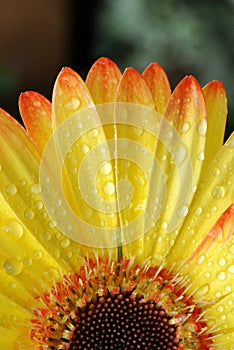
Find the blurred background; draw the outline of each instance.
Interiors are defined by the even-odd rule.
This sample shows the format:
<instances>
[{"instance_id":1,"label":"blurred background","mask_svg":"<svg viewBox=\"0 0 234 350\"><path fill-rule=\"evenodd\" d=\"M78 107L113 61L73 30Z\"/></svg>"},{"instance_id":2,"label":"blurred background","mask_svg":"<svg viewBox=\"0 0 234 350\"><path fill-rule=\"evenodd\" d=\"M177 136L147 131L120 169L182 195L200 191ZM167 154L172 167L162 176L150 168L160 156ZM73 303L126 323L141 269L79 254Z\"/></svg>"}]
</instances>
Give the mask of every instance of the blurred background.
<instances>
[{"instance_id":1,"label":"blurred background","mask_svg":"<svg viewBox=\"0 0 234 350\"><path fill-rule=\"evenodd\" d=\"M187 74L195 75L202 86L212 79L219 79L223 81L227 91L229 102L229 114L226 135L226 139L234 128L234 0L96 0L20 0L0 0L0 106L20 120L17 103L20 92L27 90L36 90L51 99L53 84L58 73L63 66L69 66L77 71L84 79L92 63L100 56L108 56L117 63L122 70L127 66L132 66L141 71L151 62L156 61L160 63L166 71L173 88Z\"/></svg>"}]
</instances>

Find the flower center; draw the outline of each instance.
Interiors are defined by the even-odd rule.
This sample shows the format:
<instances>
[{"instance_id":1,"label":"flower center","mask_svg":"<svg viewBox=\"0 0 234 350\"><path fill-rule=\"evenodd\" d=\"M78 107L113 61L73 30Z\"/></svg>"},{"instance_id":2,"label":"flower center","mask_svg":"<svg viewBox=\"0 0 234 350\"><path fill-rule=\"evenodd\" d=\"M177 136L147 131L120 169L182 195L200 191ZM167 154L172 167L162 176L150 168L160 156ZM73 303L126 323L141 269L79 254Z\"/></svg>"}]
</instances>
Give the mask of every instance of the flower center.
<instances>
[{"instance_id":1,"label":"flower center","mask_svg":"<svg viewBox=\"0 0 234 350\"><path fill-rule=\"evenodd\" d=\"M179 339L178 325L170 325L171 318L162 307L158 307L156 302L152 301L145 302L142 296L135 295L134 293L120 293L115 295L108 295L99 297L96 302L90 302L83 310L79 310L78 315L78 320L70 346L70 350L91 349L107 349L111 350L142 349L146 350L151 349L169 349L174 350L178 349Z\"/></svg>"},{"instance_id":2,"label":"flower center","mask_svg":"<svg viewBox=\"0 0 234 350\"><path fill-rule=\"evenodd\" d=\"M212 343L212 336L207 330L207 326L203 316L203 310L191 297L185 294L184 280L180 277L161 267L133 266L129 260L123 260L119 262L108 262L100 260L96 261L88 260L86 265L82 266L79 273L72 273L63 277L62 281L55 284L49 292L45 292L43 296L35 298L44 305L34 309L35 318L31 320L32 325L30 335L31 339L38 344L38 350L50 349L67 350L89 349L94 350L122 350L139 349L143 350L156 349L174 350L185 349L209 350Z\"/></svg>"}]
</instances>

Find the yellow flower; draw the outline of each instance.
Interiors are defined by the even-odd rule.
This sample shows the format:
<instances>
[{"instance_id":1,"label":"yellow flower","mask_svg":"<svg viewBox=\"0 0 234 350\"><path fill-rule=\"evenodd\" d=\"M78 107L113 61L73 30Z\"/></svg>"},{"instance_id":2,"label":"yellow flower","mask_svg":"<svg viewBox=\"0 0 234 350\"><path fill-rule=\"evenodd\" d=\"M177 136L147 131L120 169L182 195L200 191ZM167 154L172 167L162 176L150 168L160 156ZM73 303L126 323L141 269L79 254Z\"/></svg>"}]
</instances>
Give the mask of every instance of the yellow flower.
<instances>
[{"instance_id":1,"label":"yellow flower","mask_svg":"<svg viewBox=\"0 0 234 350\"><path fill-rule=\"evenodd\" d=\"M36 92L27 92L20 95L19 106L26 130L5 112L0 110L0 229L1 237L0 260L0 349L123 349L175 349L234 349L234 204L234 133L222 146L227 110L226 94L220 81L212 81L202 89L193 76L185 77L171 93L167 75L157 63L151 64L141 75L132 68L126 70L122 75L116 65L105 57L94 63L85 82L69 67L62 70L55 83L52 103Z\"/></svg>"}]
</instances>

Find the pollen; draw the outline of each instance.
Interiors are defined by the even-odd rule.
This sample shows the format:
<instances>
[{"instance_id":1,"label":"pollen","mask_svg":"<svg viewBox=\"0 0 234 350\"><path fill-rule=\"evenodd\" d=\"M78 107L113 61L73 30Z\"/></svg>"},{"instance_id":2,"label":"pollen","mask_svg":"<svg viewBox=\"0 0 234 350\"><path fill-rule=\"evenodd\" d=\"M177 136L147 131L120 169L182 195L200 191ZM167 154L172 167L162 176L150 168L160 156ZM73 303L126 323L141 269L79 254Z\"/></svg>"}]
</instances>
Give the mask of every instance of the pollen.
<instances>
[{"instance_id":1,"label":"pollen","mask_svg":"<svg viewBox=\"0 0 234 350\"><path fill-rule=\"evenodd\" d=\"M35 298L41 300L43 306L33 310L36 317L31 320L31 329L30 336L38 346L38 350L50 349L69 350L91 349L96 350L122 350L139 349L143 350L158 349L177 350L186 348L209 350L212 343L212 335L208 332L202 308L196 304L191 296L186 296L184 287L180 287L178 276L161 267L148 267L143 268L136 265L132 265L128 259L120 262L107 262L102 260L94 261L87 259L87 264L81 267L79 273L74 273L64 276L62 280L54 285L51 290Z\"/></svg>"}]
</instances>

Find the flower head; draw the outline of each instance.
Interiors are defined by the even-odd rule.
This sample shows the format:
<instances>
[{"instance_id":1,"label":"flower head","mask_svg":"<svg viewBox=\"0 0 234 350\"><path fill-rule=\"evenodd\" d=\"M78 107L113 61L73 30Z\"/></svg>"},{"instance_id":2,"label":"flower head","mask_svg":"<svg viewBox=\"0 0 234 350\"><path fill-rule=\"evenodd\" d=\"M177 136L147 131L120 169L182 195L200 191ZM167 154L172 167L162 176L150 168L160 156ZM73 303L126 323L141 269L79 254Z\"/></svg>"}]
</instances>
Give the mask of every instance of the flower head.
<instances>
[{"instance_id":1,"label":"flower head","mask_svg":"<svg viewBox=\"0 0 234 350\"><path fill-rule=\"evenodd\" d=\"M185 77L172 92L165 72L157 63L152 63L141 75L130 67L122 75L115 63L103 57L91 67L85 82L71 69L65 68L58 74L51 103L37 92L22 93L18 102L26 130L1 109L0 115L0 197L1 267L0 346L7 349L123 349L175 349L233 349L234 293L233 279L234 229L233 179L234 159L234 134L222 146L227 110L226 93L220 81L212 81L202 89L193 76Z\"/></svg>"}]
</instances>

